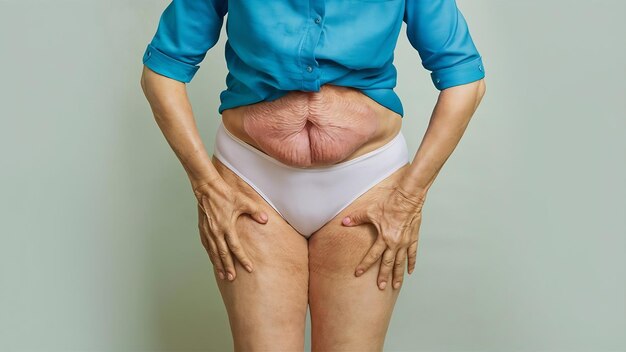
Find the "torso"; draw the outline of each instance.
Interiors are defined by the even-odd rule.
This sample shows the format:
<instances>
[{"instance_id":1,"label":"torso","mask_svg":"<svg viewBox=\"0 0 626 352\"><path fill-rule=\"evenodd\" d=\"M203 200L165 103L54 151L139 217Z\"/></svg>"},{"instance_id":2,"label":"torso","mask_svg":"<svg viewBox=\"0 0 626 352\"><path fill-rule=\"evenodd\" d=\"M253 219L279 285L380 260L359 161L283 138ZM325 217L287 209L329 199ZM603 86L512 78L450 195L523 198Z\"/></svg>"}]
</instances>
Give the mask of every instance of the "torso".
<instances>
[{"instance_id":1,"label":"torso","mask_svg":"<svg viewBox=\"0 0 626 352\"><path fill-rule=\"evenodd\" d=\"M331 85L327 84L322 86L319 92L292 91L271 102L266 101L224 110L222 114L223 123L226 129L240 139L266 154L290 166L306 168L330 165L350 160L384 145L399 133L402 121L401 116L376 102L355 88Z\"/></svg>"}]
</instances>

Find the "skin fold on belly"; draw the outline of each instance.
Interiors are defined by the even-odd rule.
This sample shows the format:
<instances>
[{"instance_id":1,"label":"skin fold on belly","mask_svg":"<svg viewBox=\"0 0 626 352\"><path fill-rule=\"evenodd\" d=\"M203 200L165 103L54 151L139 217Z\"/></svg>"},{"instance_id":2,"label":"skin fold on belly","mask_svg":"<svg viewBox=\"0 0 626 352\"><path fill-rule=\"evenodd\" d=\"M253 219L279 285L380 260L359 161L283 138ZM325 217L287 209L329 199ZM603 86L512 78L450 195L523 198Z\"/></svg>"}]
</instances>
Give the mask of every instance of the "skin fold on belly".
<instances>
[{"instance_id":1,"label":"skin fold on belly","mask_svg":"<svg viewBox=\"0 0 626 352\"><path fill-rule=\"evenodd\" d=\"M290 166L305 168L335 164L355 157L385 143L399 131L401 122L400 116L375 102L358 90L348 87L325 85L317 92L293 91L274 101L265 101L223 111L222 116L226 128L233 134L261 151Z\"/></svg>"}]
</instances>

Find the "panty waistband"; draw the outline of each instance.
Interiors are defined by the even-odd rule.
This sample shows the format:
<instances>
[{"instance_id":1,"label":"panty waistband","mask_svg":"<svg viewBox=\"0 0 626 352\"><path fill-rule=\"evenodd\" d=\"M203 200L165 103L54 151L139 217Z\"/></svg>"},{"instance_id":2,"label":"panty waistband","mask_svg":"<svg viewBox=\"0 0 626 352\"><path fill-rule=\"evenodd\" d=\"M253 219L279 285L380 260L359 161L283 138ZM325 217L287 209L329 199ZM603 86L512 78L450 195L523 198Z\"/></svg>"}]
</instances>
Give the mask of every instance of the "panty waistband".
<instances>
[{"instance_id":1,"label":"panty waistband","mask_svg":"<svg viewBox=\"0 0 626 352\"><path fill-rule=\"evenodd\" d=\"M278 166L283 168L305 172L317 172L337 170L372 157L399 143L406 143L405 137L401 131L393 138L385 144L373 150L349 160L330 165L307 168L302 168L289 165L284 163L261 151L251 145L240 139L229 131L222 122L218 127L218 132L223 134L247 149L264 158Z\"/></svg>"}]
</instances>

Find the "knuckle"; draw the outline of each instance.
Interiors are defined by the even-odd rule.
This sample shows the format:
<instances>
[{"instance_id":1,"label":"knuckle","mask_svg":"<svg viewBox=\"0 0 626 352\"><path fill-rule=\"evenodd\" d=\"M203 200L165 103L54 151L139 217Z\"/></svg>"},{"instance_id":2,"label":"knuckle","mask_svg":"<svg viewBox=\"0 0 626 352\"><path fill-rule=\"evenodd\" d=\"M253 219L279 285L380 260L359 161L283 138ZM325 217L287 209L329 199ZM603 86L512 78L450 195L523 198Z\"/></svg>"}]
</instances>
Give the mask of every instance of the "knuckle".
<instances>
[{"instance_id":1,"label":"knuckle","mask_svg":"<svg viewBox=\"0 0 626 352\"><path fill-rule=\"evenodd\" d=\"M254 203L248 196L244 194L239 192L236 197L236 204L237 204L236 208L240 211L244 211L251 207Z\"/></svg>"},{"instance_id":2,"label":"knuckle","mask_svg":"<svg viewBox=\"0 0 626 352\"><path fill-rule=\"evenodd\" d=\"M379 254L375 252L372 252L368 253L367 257L373 261L375 261L379 258Z\"/></svg>"},{"instance_id":3,"label":"knuckle","mask_svg":"<svg viewBox=\"0 0 626 352\"><path fill-rule=\"evenodd\" d=\"M200 229L200 233L204 235L204 237L208 238L209 237L213 235L213 232L207 227L201 227Z\"/></svg>"},{"instance_id":4,"label":"knuckle","mask_svg":"<svg viewBox=\"0 0 626 352\"><path fill-rule=\"evenodd\" d=\"M213 254L209 254L209 256L210 260L215 267L220 268L221 268L221 259L220 261L216 253L211 253Z\"/></svg>"},{"instance_id":5,"label":"knuckle","mask_svg":"<svg viewBox=\"0 0 626 352\"><path fill-rule=\"evenodd\" d=\"M226 232L224 236L229 248L232 249L239 249L240 247L239 240L238 242L238 237L231 231L227 232Z\"/></svg>"},{"instance_id":6,"label":"knuckle","mask_svg":"<svg viewBox=\"0 0 626 352\"><path fill-rule=\"evenodd\" d=\"M382 261L385 266L392 266L394 262L394 260L392 259L383 259L383 261Z\"/></svg>"},{"instance_id":7,"label":"knuckle","mask_svg":"<svg viewBox=\"0 0 626 352\"><path fill-rule=\"evenodd\" d=\"M230 249L236 256L240 258L244 256L244 255L243 251L241 247L236 245L229 245Z\"/></svg>"},{"instance_id":8,"label":"knuckle","mask_svg":"<svg viewBox=\"0 0 626 352\"><path fill-rule=\"evenodd\" d=\"M229 254L228 251L229 250L221 249L222 248L218 249L218 254L220 258L225 259L227 258Z\"/></svg>"},{"instance_id":9,"label":"knuckle","mask_svg":"<svg viewBox=\"0 0 626 352\"><path fill-rule=\"evenodd\" d=\"M376 218L376 214L380 212L381 211L378 207L376 203L375 205L367 207L363 213L364 217L368 219L369 220L373 220Z\"/></svg>"},{"instance_id":10,"label":"knuckle","mask_svg":"<svg viewBox=\"0 0 626 352\"><path fill-rule=\"evenodd\" d=\"M231 242L233 243L229 243L229 248L233 251L239 252L241 250L241 246L235 242Z\"/></svg>"},{"instance_id":11,"label":"knuckle","mask_svg":"<svg viewBox=\"0 0 626 352\"><path fill-rule=\"evenodd\" d=\"M214 250L210 249L208 249L207 252L209 256L212 260L218 257L218 255Z\"/></svg>"},{"instance_id":12,"label":"knuckle","mask_svg":"<svg viewBox=\"0 0 626 352\"><path fill-rule=\"evenodd\" d=\"M400 244L402 243L396 238L392 238L387 241L389 248L394 248L394 249L401 245Z\"/></svg>"}]
</instances>

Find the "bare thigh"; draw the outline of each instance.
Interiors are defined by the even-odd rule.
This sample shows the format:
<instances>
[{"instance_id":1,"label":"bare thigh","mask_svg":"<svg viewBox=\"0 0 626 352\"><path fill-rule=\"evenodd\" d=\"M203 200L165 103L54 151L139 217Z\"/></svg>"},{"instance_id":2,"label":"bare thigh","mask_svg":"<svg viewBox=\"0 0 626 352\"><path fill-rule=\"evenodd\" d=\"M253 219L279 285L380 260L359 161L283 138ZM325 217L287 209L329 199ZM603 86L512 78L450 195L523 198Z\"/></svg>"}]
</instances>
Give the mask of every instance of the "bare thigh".
<instances>
[{"instance_id":1,"label":"bare thigh","mask_svg":"<svg viewBox=\"0 0 626 352\"><path fill-rule=\"evenodd\" d=\"M236 275L235 281L221 280L214 269L215 277L228 314L236 351L302 351L304 347L304 335L306 314L308 299L308 253L307 240L296 231L249 185L217 159L214 155L212 162L223 179L232 187L241 191L263 206L269 217L267 224L259 224L247 215L242 215L237 221L237 229L242 245L253 262L254 269L253 273L248 273L234 256Z\"/></svg>"},{"instance_id":2,"label":"bare thigh","mask_svg":"<svg viewBox=\"0 0 626 352\"><path fill-rule=\"evenodd\" d=\"M341 222L344 217L354 210L385 196L393 182L401 177L409 164L407 164L366 192L310 237L309 242L309 305L311 314L312 334L312 351L382 351L385 337L391 317L400 289L394 289L389 284L383 291L377 287L377 277L381 259L358 278L354 274L356 268L378 236L375 227L370 224L352 227L342 226Z\"/></svg>"}]
</instances>

